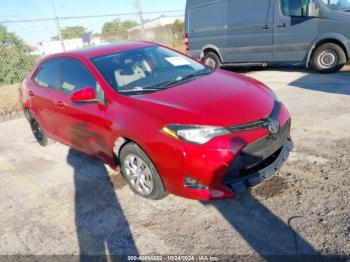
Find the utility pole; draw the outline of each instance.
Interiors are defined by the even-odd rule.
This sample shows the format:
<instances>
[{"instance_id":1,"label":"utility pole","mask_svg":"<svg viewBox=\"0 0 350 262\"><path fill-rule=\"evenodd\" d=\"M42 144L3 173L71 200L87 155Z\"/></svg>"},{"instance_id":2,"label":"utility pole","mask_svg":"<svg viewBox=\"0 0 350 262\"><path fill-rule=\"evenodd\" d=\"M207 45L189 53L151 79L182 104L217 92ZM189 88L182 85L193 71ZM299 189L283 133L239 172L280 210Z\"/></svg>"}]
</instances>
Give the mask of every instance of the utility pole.
<instances>
[{"instance_id":1,"label":"utility pole","mask_svg":"<svg viewBox=\"0 0 350 262\"><path fill-rule=\"evenodd\" d=\"M65 50L64 42L62 37L61 28L59 22L59 20L57 14L56 7L54 1L55 0L51 0L52 6L54 11L55 17L55 21L58 34L59 39L61 44L62 50L62 51L66 51Z\"/></svg>"},{"instance_id":2,"label":"utility pole","mask_svg":"<svg viewBox=\"0 0 350 262\"><path fill-rule=\"evenodd\" d=\"M144 17L143 19L143 15L142 6L141 0L132 0L134 1L134 5L136 9L138 14L139 14L139 18L141 29L142 37L144 38L145 36ZM144 40L146 39L142 39Z\"/></svg>"}]
</instances>

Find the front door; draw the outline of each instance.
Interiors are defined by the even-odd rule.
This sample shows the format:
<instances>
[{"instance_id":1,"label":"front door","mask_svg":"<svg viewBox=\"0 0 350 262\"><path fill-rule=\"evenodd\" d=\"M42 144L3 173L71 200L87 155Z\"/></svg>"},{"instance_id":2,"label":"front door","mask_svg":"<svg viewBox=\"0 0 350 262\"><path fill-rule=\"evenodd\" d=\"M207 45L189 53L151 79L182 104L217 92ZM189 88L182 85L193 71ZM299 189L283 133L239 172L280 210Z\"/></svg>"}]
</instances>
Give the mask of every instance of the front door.
<instances>
[{"instance_id":1,"label":"front door","mask_svg":"<svg viewBox=\"0 0 350 262\"><path fill-rule=\"evenodd\" d=\"M305 7L302 6L307 2L304 0L276 0L275 7L274 41L274 55L276 61L304 61L311 47L311 43L318 36L318 24L320 18L306 17L304 13Z\"/></svg>"},{"instance_id":2,"label":"front door","mask_svg":"<svg viewBox=\"0 0 350 262\"><path fill-rule=\"evenodd\" d=\"M86 67L78 60L70 58L65 58L63 62L60 99L62 106L60 119L62 123L60 127L60 136L64 143L92 155L95 155L104 158L106 154L110 154L109 150L111 150L105 142L109 135L105 127L104 115L106 108L105 104L97 102L74 103L70 100L70 96L73 92L82 88L91 87L96 91L94 93L103 92L99 84Z\"/></svg>"},{"instance_id":3,"label":"front door","mask_svg":"<svg viewBox=\"0 0 350 262\"><path fill-rule=\"evenodd\" d=\"M239 0L229 0L228 5L228 20L227 39L228 43L225 54L227 59L223 59L227 62L266 62L273 61L273 27L273 0Z\"/></svg>"}]
</instances>

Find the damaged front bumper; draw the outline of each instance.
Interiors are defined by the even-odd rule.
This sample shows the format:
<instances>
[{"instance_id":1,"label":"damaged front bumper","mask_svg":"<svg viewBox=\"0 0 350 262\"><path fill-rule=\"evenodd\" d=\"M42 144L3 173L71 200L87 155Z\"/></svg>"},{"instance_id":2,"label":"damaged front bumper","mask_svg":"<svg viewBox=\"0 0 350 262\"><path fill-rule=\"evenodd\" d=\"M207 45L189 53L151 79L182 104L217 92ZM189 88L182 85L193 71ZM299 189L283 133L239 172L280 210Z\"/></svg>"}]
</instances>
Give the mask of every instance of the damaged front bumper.
<instances>
[{"instance_id":1,"label":"damaged front bumper","mask_svg":"<svg viewBox=\"0 0 350 262\"><path fill-rule=\"evenodd\" d=\"M225 185L233 191L237 195L241 194L245 192L250 188L256 186L265 180L272 177L283 165L288 158L290 153L293 149L293 143L289 137L285 142L282 148L275 153L277 154L273 161L263 168L254 172L253 173L243 177L237 178L231 181L225 183Z\"/></svg>"}]
</instances>

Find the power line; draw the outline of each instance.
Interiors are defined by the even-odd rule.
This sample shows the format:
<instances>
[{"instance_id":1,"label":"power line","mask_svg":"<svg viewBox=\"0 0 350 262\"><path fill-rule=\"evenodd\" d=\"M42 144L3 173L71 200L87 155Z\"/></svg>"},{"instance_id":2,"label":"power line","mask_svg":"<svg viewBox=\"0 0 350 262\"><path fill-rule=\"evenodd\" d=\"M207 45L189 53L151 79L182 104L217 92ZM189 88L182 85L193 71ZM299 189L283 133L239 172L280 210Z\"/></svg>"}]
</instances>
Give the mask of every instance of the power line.
<instances>
[{"instance_id":1,"label":"power line","mask_svg":"<svg viewBox=\"0 0 350 262\"><path fill-rule=\"evenodd\" d=\"M51 21L55 21L56 19L63 20L75 19L90 18L110 17L123 16L132 16L141 15L139 14L141 13L138 12L134 13L117 13L113 14L95 15L78 16L56 17L39 18L35 19L31 19L13 20L6 20L0 21L1 24L10 23L17 23L34 22ZM142 12L143 15L157 14L170 13L182 13L185 11L183 10L165 10L163 11L156 11Z\"/></svg>"}]
</instances>

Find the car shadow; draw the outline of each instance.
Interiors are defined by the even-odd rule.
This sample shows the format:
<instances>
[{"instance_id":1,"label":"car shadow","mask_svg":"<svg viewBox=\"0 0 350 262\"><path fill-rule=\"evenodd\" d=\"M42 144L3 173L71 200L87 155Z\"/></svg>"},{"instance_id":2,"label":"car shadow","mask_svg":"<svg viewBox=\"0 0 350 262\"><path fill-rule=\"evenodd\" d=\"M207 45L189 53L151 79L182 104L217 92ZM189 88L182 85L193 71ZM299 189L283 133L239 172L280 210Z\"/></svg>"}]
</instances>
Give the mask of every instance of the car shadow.
<instances>
[{"instance_id":1,"label":"car shadow","mask_svg":"<svg viewBox=\"0 0 350 262\"><path fill-rule=\"evenodd\" d=\"M318 252L301 236L300 236L296 230L291 227L290 222L286 223L283 221L270 210L249 193L245 193L237 199L231 200L226 200L210 202L203 202L204 205L213 205L232 226L232 227L260 257L264 258L265 261L282 261L287 258L292 258L296 256L317 256Z\"/></svg>"},{"instance_id":2,"label":"car shadow","mask_svg":"<svg viewBox=\"0 0 350 262\"><path fill-rule=\"evenodd\" d=\"M121 255L137 255L138 251L134 243L132 235L130 231L128 222L118 201L113 184L104 165L100 160L88 156L70 148L67 158L67 163L74 169L75 199L75 220L80 251L80 261L119 261Z\"/></svg>"},{"instance_id":3,"label":"car shadow","mask_svg":"<svg viewBox=\"0 0 350 262\"><path fill-rule=\"evenodd\" d=\"M245 189L244 193L238 195L237 199L226 200L207 202L203 202L203 205L213 205L231 225L233 229L237 232L256 253L267 261L285 261L285 257L302 255L313 256L318 255L318 252L292 227L291 223L294 219L291 219L286 223L250 193L249 186L252 181L247 179L241 183L239 190ZM245 170L244 161L254 161L260 165L264 165L264 159L261 155L262 151L257 151L251 152L246 150L237 156L235 161L242 161L242 165L237 165L237 162L231 163L231 168L227 170L227 166L224 165L216 170L213 177L220 177L222 182L228 179L230 181L241 181L243 174L248 172L249 176L260 176L257 172ZM270 179L263 181L260 187L264 185L267 188L259 194L265 193L277 195L282 194L286 187L283 182L284 178L276 175ZM231 148L238 145L244 145L248 143L242 138L236 138L231 141ZM232 166L238 166L238 171L232 171ZM214 186L215 180L211 182ZM231 172L235 172L233 177Z\"/></svg>"}]
</instances>

